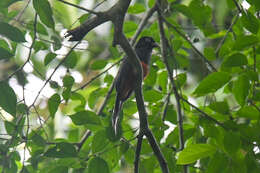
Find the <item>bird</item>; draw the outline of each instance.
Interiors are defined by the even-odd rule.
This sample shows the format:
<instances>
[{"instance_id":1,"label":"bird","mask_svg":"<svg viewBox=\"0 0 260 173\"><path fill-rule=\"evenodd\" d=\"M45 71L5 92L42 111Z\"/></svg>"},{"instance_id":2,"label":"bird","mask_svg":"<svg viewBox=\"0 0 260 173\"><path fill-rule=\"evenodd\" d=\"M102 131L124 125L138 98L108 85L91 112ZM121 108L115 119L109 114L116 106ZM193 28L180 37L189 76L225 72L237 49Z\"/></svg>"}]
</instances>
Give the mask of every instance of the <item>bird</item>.
<instances>
[{"instance_id":1,"label":"bird","mask_svg":"<svg viewBox=\"0 0 260 173\"><path fill-rule=\"evenodd\" d=\"M115 79L116 97L116 99L112 117L112 126L114 130L115 134L117 134L117 131L119 123L119 115L121 111L124 102L130 97L134 90L136 85L137 75L134 68L127 57L125 58L124 58L120 67L117 75ZM159 47L159 45L155 42L153 38L148 36L144 36L139 39L139 40L134 48L135 51L141 63L142 68L143 72L143 80L147 76L149 72L149 68L150 60L153 48Z\"/></svg>"}]
</instances>

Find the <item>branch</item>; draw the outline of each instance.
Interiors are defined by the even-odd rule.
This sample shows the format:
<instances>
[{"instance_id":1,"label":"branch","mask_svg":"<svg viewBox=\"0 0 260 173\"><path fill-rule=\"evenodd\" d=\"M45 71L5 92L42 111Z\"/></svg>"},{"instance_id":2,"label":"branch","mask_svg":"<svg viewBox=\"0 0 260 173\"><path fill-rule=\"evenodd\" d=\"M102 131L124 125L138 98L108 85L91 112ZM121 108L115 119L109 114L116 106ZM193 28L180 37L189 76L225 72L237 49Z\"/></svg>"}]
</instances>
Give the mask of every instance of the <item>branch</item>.
<instances>
[{"instance_id":1,"label":"branch","mask_svg":"<svg viewBox=\"0 0 260 173\"><path fill-rule=\"evenodd\" d=\"M137 143L135 156L134 167L134 173L139 173L139 165L140 155L142 143L143 137L143 135L138 135L138 139Z\"/></svg>"},{"instance_id":2,"label":"branch","mask_svg":"<svg viewBox=\"0 0 260 173\"><path fill-rule=\"evenodd\" d=\"M233 26L237 21L239 15L238 13L235 17L234 21L232 22L227 31L225 35L219 43L216 49L215 53L217 57L218 57L220 49L224 43L228 35L228 33L232 31L232 28Z\"/></svg>"},{"instance_id":3,"label":"branch","mask_svg":"<svg viewBox=\"0 0 260 173\"><path fill-rule=\"evenodd\" d=\"M73 4L69 2L62 0L57 0L63 3L74 7L85 11L92 14L98 15L102 14L100 12L96 12L92 10L87 9L83 7L79 6L75 4Z\"/></svg>"},{"instance_id":4,"label":"branch","mask_svg":"<svg viewBox=\"0 0 260 173\"><path fill-rule=\"evenodd\" d=\"M167 24L167 26L172 28L182 37L187 41L195 52L201 57L203 61L207 63L208 66L210 66L210 71L212 71L216 72L217 70L205 56L195 47L186 35L181 32L178 28L169 22L162 16L162 20Z\"/></svg>"},{"instance_id":5,"label":"branch","mask_svg":"<svg viewBox=\"0 0 260 173\"><path fill-rule=\"evenodd\" d=\"M217 124L223 128L227 130L228 128L223 124L218 121L210 116L200 109L191 103L187 100L185 98L181 97L181 101L182 100L188 104L203 115L203 117L211 121L212 121Z\"/></svg>"},{"instance_id":6,"label":"branch","mask_svg":"<svg viewBox=\"0 0 260 173\"><path fill-rule=\"evenodd\" d=\"M175 82L173 78L173 74L168 63L167 56L167 49L168 41L165 35L164 29L163 26L163 19L161 14L160 5L161 1L159 0L157 0L158 9L157 7L158 19L159 26L161 45L162 53L162 57L168 73L168 76L172 85L172 87L175 97L177 105L177 112L179 132L179 136L180 150L183 150L184 148L184 142L183 125L183 119L180 101L180 96L177 89ZM188 169L187 165L184 165L184 173L188 173Z\"/></svg>"}]
</instances>

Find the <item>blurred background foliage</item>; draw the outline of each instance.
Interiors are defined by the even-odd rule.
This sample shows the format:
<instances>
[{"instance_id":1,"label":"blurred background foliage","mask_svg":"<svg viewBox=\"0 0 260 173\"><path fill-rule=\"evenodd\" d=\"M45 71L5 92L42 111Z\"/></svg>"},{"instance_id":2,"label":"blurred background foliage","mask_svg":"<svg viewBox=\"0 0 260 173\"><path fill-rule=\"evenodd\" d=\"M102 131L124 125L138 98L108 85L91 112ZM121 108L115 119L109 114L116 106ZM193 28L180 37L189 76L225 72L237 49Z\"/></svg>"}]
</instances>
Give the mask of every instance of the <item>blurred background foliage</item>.
<instances>
[{"instance_id":1,"label":"blurred background foliage","mask_svg":"<svg viewBox=\"0 0 260 173\"><path fill-rule=\"evenodd\" d=\"M122 49L112 47L113 27L111 23L106 23L94 29L72 50L76 42L70 42L64 37L67 30L78 26L93 15L57 0L1 0L0 5L0 146L0 171L5 173L22 172L60 173L69 172L105 173L110 172L133 172L133 164L135 156L136 137L138 129L138 115L134 95L124 104L122 125L119 136L113 136L110 120L115 100L115 90L110 96L102 112L99 111L113 82L119 66L119 61L123 56ZM182 172L182 165L189 164L189 173L256 173L260 172L260 135L260 90L259 79L260 63L259 0L163 0L164 17L168 22L164 26L169 43L168 48L169 53L168 60L180 93L188 102L182 101L181 105L184 116L184 128L185 150L179 151L178 123L174 97L166 68L159 49L155 50L151 60L150 73L143 85L143 93L150 126L166 158L171 173ZM130 40L146 12L155 5L155 0L133 0L126 16L123 31ZM141 154L140 172L159 173L160 168L147 140L144 138ZM69 0L74 4L98 11L105 11L114 4L116 0ZM153 14L140 36L152 36L156 42L160 42L157 14ZM218 71L213 72L206 62L210 62ZM203 116L206 114L224 126L223 127L210 119ZM88 139L82 142L87 133ZM68 57L63 61L68 53Z\"/></svg>"}]
</instances>

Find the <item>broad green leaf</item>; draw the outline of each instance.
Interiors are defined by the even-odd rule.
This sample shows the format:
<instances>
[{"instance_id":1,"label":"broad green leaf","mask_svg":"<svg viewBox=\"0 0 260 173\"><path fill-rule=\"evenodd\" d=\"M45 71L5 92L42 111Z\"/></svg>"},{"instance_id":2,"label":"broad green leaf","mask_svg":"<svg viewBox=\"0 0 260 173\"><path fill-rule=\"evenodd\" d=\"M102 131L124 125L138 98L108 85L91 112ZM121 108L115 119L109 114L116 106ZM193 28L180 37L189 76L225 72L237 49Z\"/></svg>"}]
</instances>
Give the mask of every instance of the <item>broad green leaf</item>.
<instances>
[{"instance_id":1,"label":"broad green leaf","mask_svg":"<svg viewBox=\"0 0 260 173\"><path fill-rule=\"evenodd\" d=\"M7 133L8 134L12 136L12 134L13 136L16 128L16 127L14 123L13 122L5 121L4 120L5 129Z\"/></svg>"},{"instance_id":2,"label":"broad green leaf","mask_svg":"<svg viewBox=\"0 0 260 173\"><path fill-rule=\"evenodd\" d=\"M153 7L156 1L157 0L149 0L148 3L148 7L151 8Z\"/></svg>"},{"instance_id":3,"label":"broad green leaf","mask_svg":"<svg viewBox=\"0 0 260 173\"><path fill-rule=\"evenodd\" d=\"M193 94L197 96L201 96L205 95L209 93L215 92L220 88L224 86L231 78L232 77L228 74L230 73L222 72L216 72L212 73L202 80L199 85L195 90Z\"/></svg>"},{"instance_id":4,"label":"broad green leaf","mask_svg":"<svg viewBox=\"0 0 260 173\"><path fill-rule=\"evenodd\" d=\"M239 133L234 132L230 131L226 131L228 132L225 132L223 144L224 144L224 147L227 152L232 155L236 153L239 149L241 144L240 136Z\"/></svg>"},{"instance_id":5,"label":"broad green leaf","mask_svg":"<svg viewBox=\"0 0 260 173\"><path fill-rule=\"evenodd\" d=\"M259 41L259 40L256 36L252 35L241 35L243 36L238 36L234 44L233 49L236 50L242 50L249 47L256 45Z\"/></svg>"},{"instance_id":6,"label":"broad green leaf","mask_svg":"<svg viewBox=\"0 0 260 173\"><path fill-rule=\"evenodd\" d=\"M74 124L79 125L86 125L87 128L91 130L93 129L95 129L93 130L102 128L102 126L101 122L100 117L97 116L94 112L88 111L82 111L78 112L74 113L76 114L70 115L69 116Z\"/></svg>"},{"instance_id":7,"label":"broad green leaf","mask_svg":"<svg viewBox=\"0 0 260 173\"><path fill-rule=\"evenodd\" d=\"M206 173L219 173L226 169L228 166L228 158L224 153L216 152L212 158L211 159L207 168Z\"/></svg>"},{"instance_id":8,"label":"broad green leaf","mask_svg":"<svg viewBox=\"0 0 260 173\"><path fill-rule=\"evenodd\" d=\"M0 35L1 35L8 38L13 41L18 42L25 42L25 39L23 33L17 28L4 22L0 22Z\"/></svg>"},{"instance_id":9,"label":"broad green leaf","mask_svg":"<svg viewBox=\"0 0 260 173\"><path fill-rule=\"evenodd\" d=\"M260 118L260 114L259 112L255 107L251 106L245 106L241 108L237 113L239 117L243 117L248 118L254 120L258 120Z\"/></svg>"},{"instance_id":10,"label":"broad green leaf","mask_svg":"<svg viewBox=\"0 0 260 173\"><path fill-rule=\"evenodd\" d=\"M129 150L130 145L127 141L121 140L120 143L120 148L119 148L121 153L124 154L126 151L127 153L128 148Z\"/></svg>"},{"instance_id":11,"label":"broad green leaf","mask_svg":"<svg viewBox=\"0 0 260 173\"><path fill-rule=\"evenodd\" d=\"M13 54L9 52L9 51L4 48L0 47L0 60L5 59L7 59L13 56Z\"/></svg>"},{"instance_id":12,"label":"broad green leaf","mask_svg":"<svg viewBox=\"0 0 260 173\"><path fill-rule=\"evenodd\" d=\"M67 58L66 56L66 59L64 63L64 65L68 68L74 68L76 65L78 61L78 59L77 55L75 51L72 51L68 56Z\"/></svg>"},{"instance_id":13,"label":"broad green leaf","mask_svg":"<svg viewBox=\"0 0 260 173\"><path fill-rule=\"evenodd\" d=\"M147 90L149 91L145 91L144 94L144 100L148 102L156 102L162 99L163 96L162 93L158 92L160 91L152 90Z\"/></svg>"},{"instance_id":14,"label":"broad green leaf","mask_svg":"<svg viewBox=\"0 0 260 173\"><path fill-rule=\"evenodd\" d=\"M206 47L204 50L204 54L207 59L210 60L215 60L216 58L215 50L211 47Z\"/></svg>"},{"instance_id":15,"label":"broad green leaf","mask_svg":"<svg viewBox=\"0 0 260 173\"><path fill-rule=\"evenodd\" d=\"M0 82L0 107L13 116L17 115L16 114L16 106L17 100L16 95L13 89L5 82Z\"/></svg>"},{"instance_id":16,"label":"broad green leaf","mask_svg":"<svg viewBox=\"0 0 260 173\"><path fill-rule=\"evenodd\" d=\"M108 173L110 172L109 169L107 162L103 159L99 157L96 157L94 158L89 161L88 168L88 173Z\"/></svg>"},{"instance_id":17,"label":"broad green leaf","mask_svg":"<svg viewBox=\"0 0 260 173\"><path fill-rule=\"evenodd\" d=\"M108 141L106 136L106 132L103 130L96 132L94 135L91 147L92 147L92 152L95 153L99 152L105 149L108 144Z\"/></svg>"},{"instance_id":18,"label":"broad green leaf","mask_svg":"<svg viewBox=\"0 0 260 173\"><path fill-rule=\"evenodd\" d=\"M129 14L138 14L144 12L145 12L146 9L145 6L139 3L135 3L134 5L129 6L128 11Z\"/></svg>"},{"instance_id":19,"label":"broad green leaf","mask_svg":"<svg viewBox=\"0 0 260 173\"><path fill-rule=\"evenodd\" d=\"M57 143L56 146L52 147L49 148L44 154L44 156L49 157L55 158L59 158L76 157L77 156L77 152L75 146L72 144L65 142L59 142L61 143Z\"/></svg>"},{"instance_id":20,"label":"broad green leaf","mask_svg":"<svg viewBox=\"0 0 260 173\"><path fill-rule=\"evenodd\" d=\"M229 107L226 101L222 101L224 102L214 102L209 105L210 108L216 112L223 114L228 114L229 112Z\"/></svg>"},{"instance_id":21,"label":"broad green leaf","mask_svg":"<svg viewBox=\"0 0 260 173\"><path fill-rule=\"evenodd\" d=\"M163 91L166 91L167 89L168 78L168 74L167 71L163 71L159 73L158 76L157 80L159 85Z\"/></svg>"},{"instance_id":22,"label":"broad green leaf","mask_svg":"<svg viewBox=\"0 0 260 173\"><path fill-rule=\"evenodd\" d=\"M48 107L50 114L51 117L54 118L56 112L57 112L59 105L61 101L61 98L60 97L57 93L53 95L49 98L48 103Z\"/></svg>"},{"instance_id":23,"label":"broad green leaf","mask_svg":"<svg viewBox=\"0 0 260 173\"><path fill-rule=\"evenodd\" d=\"M246 29L252 33L257 34L257 33L259 29L259 21L253 14L252 15L250 11L246 11L248 12L243 12L243 14L241 18L243 25Z\"/></svg>"},{"instance_id":24,"label":"broad green leaf","mask_svg":"<svg viewBox=\"0 0 260 173\"><path fill-rule=\"evenodd\" d=\"M54 22L53 18L52 9L48 1L49 0L33 0L33 6L40 18L43 23L50 28L54 29Z\"/></svg>"},{"instance_id":25,"label":"broad green leaf","mask_svg":"<svg viewBox=\"0 0 260 173\"><path fill-rule=\"evenodd\" d=\"M63 86L69 88L71 88L73 86L74 82L75 81L73 77L69 75L65 75L67 76L64 76L63 81Z\"/></svg>"},{"instance_id":26,"label":"broad green leaf","mask_svg":"<svg viewBox=\"0 0 260 173\"><path fill-rule=\"evenodd\" d=\"M250 4L255 6L258 12L260 9L260 1L258 0L248 0L246 1L250 3Z\"/></svg>"},{"instance_id":27,"label":"broad green leaf","mask_svg":"<svg viewBox=\"0 0 260 173\"><path fill-rule=\"evenodd\" d=\"M223 67L234 67L238 66L247 65L248 62L246 56L244 54L240 53L235 53L231 55L226 58L225 59L222 64Z\"/></svg>"},{"instance_id":28,"label":"broad green leaf","mask_svg":"<svg viewBox=\"0 0 260 173\"><path fill-rule=\"evenodd\" d=\"M6 8L12 4L16 2L20 1L22 0L3 0L1 1L0 2L0 7L5 8Z\"/></svg>"},{"instance_id":29,"label":"broad green leaf","mask_svg":"<svg viewBox=\"0 0 260 173\"><path fill-rule=\"evenodd\" d=\"M107 61L109 60L96 60L91 64L90 68L91 66L91 69L95 70L99 70L104 68L107 64Z\"/></svg>"},{"instance_id":30,"label":"broad green leaf","mask_svg":"<svg viewBox=\"0 0 260 173\"><path fill-rule=\"evenodd\" d=\"M124 27L123 30L126 35L131 37L135 32L138 26L136 23L136 22L131 21L127 21L124 23Z\"/></svg>"},{"instance_id":31,"label":"broad green leaf","mask_svg":"<svg viewBox=\"0 0 260 173\"><path fill-rule=\"evenodd\" d=\"M191 144L179 153L177 161L177 164L184 165L192 163L202 158L207 157L214 154L216 152L216 148L213 146L209 144Z\"/></svg>"},{"instance_id":32,"label":"broad green leaf","mask_svg":"<svg viewBox=\"0 0 260 173\"><path fill-rule=\"evenodd\" d=\"M186 82L187 78L187 74L185 73L181 73L179 74L175 77L176 79L175 78L176 82L175 80L177 87L181 88L179 87L182 87Z\"/></svg>"},{"instance_id":33,"label":"broad green leaf","mask_svg":"<svg viewBox=\"0 0 260 173\"><path fill-rule=\"evenodd\" d=\"M46 144L46 142L43 137L38 134L37 133L33 131L30 135L29 139L33 141L33 144L35 144L39 146L45 146Z\"/></svg>"},{"instance_id":34,"label":"broad green leaf","mask_svg":"<svg viewBox=\"0 0 260 173\"><path fill-rule=\"evenodd\" d=\"M44 60L44 64L45 66L49 64L57 55L54 53L51 52L47 54Z\"/></svg>"},{"instance_id":35,"label":"broad green leaf","mask_svg":"<svg viewBox=\"0 0 260 173\"><path fill-rule=\"evenodd\" d=\"M250 86L249 80L247 76L245 75L240 75L236 81L234 81L233 86L233 87L232 91L235 97L235 98L240 105L243 106L246 102L246 98L248 97Z\"/></svg>"},{"instance_id":36,"label":"broad green leaf","mask_svg":"<svg viewBox=\"0 0 260 173\"><path fill-rule=\"evenodd\" d=\"M84 14L80 17L79 17L78 21L79 19L80 24L82 24L89 18L90 14L89 13L85 13L87 14Z\"/></svg>"}]
</instances>

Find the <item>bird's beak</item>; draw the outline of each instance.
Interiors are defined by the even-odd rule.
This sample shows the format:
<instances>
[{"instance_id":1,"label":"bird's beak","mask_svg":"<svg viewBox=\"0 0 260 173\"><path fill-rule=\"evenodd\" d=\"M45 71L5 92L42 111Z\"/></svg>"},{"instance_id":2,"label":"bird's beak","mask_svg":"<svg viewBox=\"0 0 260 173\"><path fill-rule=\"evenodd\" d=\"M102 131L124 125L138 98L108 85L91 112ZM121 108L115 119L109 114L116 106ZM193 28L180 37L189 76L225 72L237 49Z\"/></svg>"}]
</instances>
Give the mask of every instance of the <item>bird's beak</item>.
<instances>
[{"instance_id":1,"label":"bird's beak","mask_svg":"<svg viewBox=\"0 0 260 173\"><path fill-rule=\"evenodd\" d=\"M153 44L153 48L159 48L160 47L155 41Z\"/></svg>"}]
</instances>

